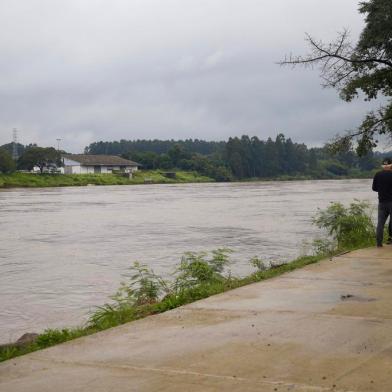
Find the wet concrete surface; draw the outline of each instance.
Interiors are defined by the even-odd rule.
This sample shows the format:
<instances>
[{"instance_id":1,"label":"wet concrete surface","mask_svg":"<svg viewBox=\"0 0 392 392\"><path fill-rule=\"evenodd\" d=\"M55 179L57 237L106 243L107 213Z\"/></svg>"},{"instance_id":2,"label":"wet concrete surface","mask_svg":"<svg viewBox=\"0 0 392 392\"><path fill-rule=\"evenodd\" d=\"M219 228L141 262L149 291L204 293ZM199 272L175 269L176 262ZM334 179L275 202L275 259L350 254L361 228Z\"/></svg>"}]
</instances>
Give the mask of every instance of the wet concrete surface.
<instances>
[{"instance_id":1,"label":"wet concrete surface","mask_svg":"<svg viewBox=\"0 0 392 392\"><path fill-rule=\"evenodd\" d=\"M392 391L392 246L379 249L366 249L321 262L267 281L247 286L167 312L5 362L0 364L0 392L92 391L288 391Z\"/></svg>"}]
</instances>

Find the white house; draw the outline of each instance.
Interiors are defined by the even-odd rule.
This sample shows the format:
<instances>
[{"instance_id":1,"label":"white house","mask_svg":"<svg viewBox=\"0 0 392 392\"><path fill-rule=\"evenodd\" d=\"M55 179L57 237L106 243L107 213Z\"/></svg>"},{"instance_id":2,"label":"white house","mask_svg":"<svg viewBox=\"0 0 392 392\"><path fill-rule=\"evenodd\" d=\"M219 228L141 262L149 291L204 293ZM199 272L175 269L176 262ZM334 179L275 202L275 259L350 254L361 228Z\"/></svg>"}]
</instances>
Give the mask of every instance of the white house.
<instances>
[{"instance_id":1,"label":"white house","mask_svg":"<svg viewBox=\"0 0 392 392\"><path fill-rule=\"evenodd\" d=\"M62 156L64 165L64 174L77 174L112 173L113 171L117 171L127 173L132 173L138 170L140 164L117 156L99 155L75 154L67 154Z\"/></svg>"}]
</instances>

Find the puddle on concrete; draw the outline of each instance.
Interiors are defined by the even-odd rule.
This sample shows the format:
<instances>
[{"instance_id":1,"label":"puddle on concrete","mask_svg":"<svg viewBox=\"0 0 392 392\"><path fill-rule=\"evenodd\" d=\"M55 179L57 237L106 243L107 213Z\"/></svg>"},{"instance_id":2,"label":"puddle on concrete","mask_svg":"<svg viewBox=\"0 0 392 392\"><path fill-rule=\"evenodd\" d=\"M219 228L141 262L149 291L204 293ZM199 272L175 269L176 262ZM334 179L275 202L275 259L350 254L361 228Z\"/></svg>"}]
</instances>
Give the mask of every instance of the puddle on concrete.
<instances>
[{"instance_id":1,"label":"puddle on concrete","mask_svg":"<svg viewBox=\"0 0 392 392\"><path fill-rule=\"evenodd\" d=\"M378 300L375 298L369 298L355 295L351 294L342 294L340 297L342 301L346 301L363 302L372 302Z\"/></svg>"}]
</instances>

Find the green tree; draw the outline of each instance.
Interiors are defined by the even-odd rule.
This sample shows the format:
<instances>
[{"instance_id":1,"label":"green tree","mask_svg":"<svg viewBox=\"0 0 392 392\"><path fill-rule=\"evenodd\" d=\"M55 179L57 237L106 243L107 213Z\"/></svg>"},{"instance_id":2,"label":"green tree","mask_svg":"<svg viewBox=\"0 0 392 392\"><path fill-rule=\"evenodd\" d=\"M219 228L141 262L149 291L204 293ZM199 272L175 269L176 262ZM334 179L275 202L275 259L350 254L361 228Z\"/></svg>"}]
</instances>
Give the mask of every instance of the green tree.
<instances>
[{"instance_id":1,"label":"green tree","mask_svg":"<svg viewBox=\"0 0 392 392\"><path fill-rule=\"evenodd\" d=\"M327 44L317 40L309 35L305 36L311 48L310 54L303 56L290 56L279 64L302 65L306 66L319 65L324 86L336 88L340 93L341 98L346 101L351 101L361 93L365 96L365 100L372 100L383 96L387 103L378 110L369 112L358 129L339 136L329 144L334 151L351 146L354 140L358 143L356 149L359 155L365 154L377 145L377 135L385 134L392 138L392 0L368 0L359 3L359 12L365 16L365 26L356 45L351 44L347 30L340 33L335 41Z\"/></svg>"},{"instance_id":2,"label":"green tree","mask_svg":"<svg viewBox=\"0 0 392 392\"><path fill-rule=\"evenodd\" d=\"M41 174L44 170L52 165L61 165L61 156L59 152L55 148L51 147L47 148L39 147L33 147L26 149L23 155L19 158L18 163L18 168L30 170L35 166L39 167Z\"/></svg>"},{"instance_id":3,"label":"green tree","mask_svg":"<svg viewBox=\"0 0 392 392\"><path fill-rule=\"evenodd\" d=\"M159 157L155 152L148 151L146 152L131 152L121 155L126 159L130 159L138 163L142 164L143 169L149 170L151 169L155 169L156 167L156 162Z\"/></svg>"},{"instance_id":4,"label":"green tree","mask_svg":"<svg viewBox=\"0 0 392 392\"><path fill-rule=\"evenodd\" d=\"M168 150L167 154L169 157L172 163L172 167L178 167L178 165L181 160L188 159L190 158L190 154L186 152L184 148L180 145L179 144L175 144Z\"/></svg>"},{"instance_id":5,"label":"green tree","mask_svg":"<svg viewBox=\"0 0 392 392\"><path fill-rule=\"evenodd\" d=\"M15 171L16 167L15 163L11 156L9 152L4 149L0 148L0 172L3 173L10 173Z\"/></svg>"},{"instance_id":6,"label":"green tree","mask_svg":"<svg viewBox=\"0 0 392 392\"><path fill-rule=\"evenodd\" d=\"M0 145L0 149L1 149L8 151L12 156L13 151L14 143L12 142L10 143L5 144L1 146ZM26 147L22 144L18 143L16 145L17 151L17 155L20 156L22 155Z\"/></svg>"},{"instance_id":7,"label":"green tree","mask_svg":"<svg viewBox=\"0 0 392 392\"><path fill-rule=\"evenodd\" d=\"M279 160L278 151L277 151L275 142L273 142L271 138L268 138L265 144L264 149L264 163L263 168L264 176L267 177L273 177L278 175L281 174L279 169Z\"/></svg>"}]
</instances>

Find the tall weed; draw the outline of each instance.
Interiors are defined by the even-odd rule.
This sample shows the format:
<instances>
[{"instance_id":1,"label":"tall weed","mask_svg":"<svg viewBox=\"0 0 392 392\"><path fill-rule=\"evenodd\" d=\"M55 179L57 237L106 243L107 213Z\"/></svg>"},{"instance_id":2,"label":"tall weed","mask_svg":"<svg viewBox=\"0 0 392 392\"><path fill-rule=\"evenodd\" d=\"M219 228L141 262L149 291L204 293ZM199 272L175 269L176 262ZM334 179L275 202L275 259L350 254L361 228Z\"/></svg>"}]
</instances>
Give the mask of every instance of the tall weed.
<instances>
[{"instance_id":1,"label":"tall weed","mask_svg":"<svg viewBox=\"0 0 392 392\"><path fill-rule=\"evenodd\" d=\"M313 223L320 228L325 229L330 238L325 240L328 242L320 242L314 244L319 247L320 251L333 247L330 239L334 242L336 250L346 250L375 245L375 226L372 219L372 210L370 204L365 201L354 200L347 208L340 202L331 203L325 210L319 210L313 220Z\"/></svg>"}]
</instances>

